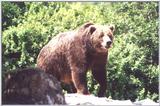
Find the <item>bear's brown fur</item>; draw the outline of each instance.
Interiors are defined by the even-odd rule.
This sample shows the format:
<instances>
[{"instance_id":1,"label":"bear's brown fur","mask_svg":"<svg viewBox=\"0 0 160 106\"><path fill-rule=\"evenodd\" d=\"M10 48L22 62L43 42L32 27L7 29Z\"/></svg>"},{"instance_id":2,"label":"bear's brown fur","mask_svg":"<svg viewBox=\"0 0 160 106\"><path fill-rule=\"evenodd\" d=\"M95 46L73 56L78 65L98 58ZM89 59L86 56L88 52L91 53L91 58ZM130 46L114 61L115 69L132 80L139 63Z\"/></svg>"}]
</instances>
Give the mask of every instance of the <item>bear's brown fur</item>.
<instances>
[{"instance_id":1,"label":"bear's brown fur","mask_svg":"<svg viewBox=\"0 0 160 106\"><path fill-rule=\"evenodd\" d=\"M38 56L37 61L37 65L38 67L55 76L59 80L66 83L70 84L73 83L78 93L86 94L90 94L87 88L86 77L86 73L88 69L92 70L92 72L93 76L100 85L100 90L99 88L98 96L103 96L105 95L106 87L106 68L105 66L107 62L108 50L110 47L113 40L113 36L114 26L112 26L94 25L93 23L88 22L81 26L78 30L67 32L61 33L52 39L48 44L43 47Z\"/></svg>"}]
</instances>

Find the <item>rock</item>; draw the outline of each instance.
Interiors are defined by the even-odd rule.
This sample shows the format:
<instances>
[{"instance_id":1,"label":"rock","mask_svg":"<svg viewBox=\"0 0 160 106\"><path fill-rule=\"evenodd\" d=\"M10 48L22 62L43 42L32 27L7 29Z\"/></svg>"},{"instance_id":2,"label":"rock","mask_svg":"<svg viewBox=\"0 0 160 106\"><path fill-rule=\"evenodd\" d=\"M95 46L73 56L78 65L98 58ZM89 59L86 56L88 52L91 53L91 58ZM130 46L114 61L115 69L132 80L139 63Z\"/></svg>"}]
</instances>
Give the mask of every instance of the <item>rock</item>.
<instances>
[{"instance_id":1,"label":"rock","mask_svg":"<svg viewBox=\"0 0 160 106\"><path fill-rule=\"evenodd\" d=\"M59 82L58 83L57 79L41 70L37 68L27 68L25 69L19 70L15 73L9 74L5 78L5 82L3 86L2 99L2 104L65 104L65 100L64 96L62 92L62 89Z\"/></svg>"},{"instance_id":2,"label":"rock","mask_svg":"<svg viewBox=\"0 0 160 106\"><path fill-rule=\"evenodd\" d=\"M96 97L93 95L88 95L74 94L65 94L66 103L69 105L120 105L118 104L124 105L122 104L129 105L133 105L131 101L129 100L120 101L118 100L107 99L106 97Z\"/></svg>"},{"instance_id":3,"label":"rock","mask_svg":"<svg viewBox=\"0 0 160 106\"><path fill-rule=\"evenodd\" d=\"M158 103L156 103L152 100L147 98L147 99L142 100L134 102L135 105L142 105L147 106L145 105L154 106L158 105Z\"/></svg>"},{"instance_id":4,"label":"rock","mask_svg":"<svg viewBox=\"0 0 160 106\"><path fill-rule=\"evenodd\" d=\"M67 105L109 105L107 106L114 105L119 105L134 106L140 106L147 105L158 106L159 104L152 101L153 100L147 99L143 100L134 102L132 102L129 100L116 100L108 99L105 97L97 97L93 95L83 95L74 93L72 94L65 94L65 97Z\"/></svg>"}]
</instances>

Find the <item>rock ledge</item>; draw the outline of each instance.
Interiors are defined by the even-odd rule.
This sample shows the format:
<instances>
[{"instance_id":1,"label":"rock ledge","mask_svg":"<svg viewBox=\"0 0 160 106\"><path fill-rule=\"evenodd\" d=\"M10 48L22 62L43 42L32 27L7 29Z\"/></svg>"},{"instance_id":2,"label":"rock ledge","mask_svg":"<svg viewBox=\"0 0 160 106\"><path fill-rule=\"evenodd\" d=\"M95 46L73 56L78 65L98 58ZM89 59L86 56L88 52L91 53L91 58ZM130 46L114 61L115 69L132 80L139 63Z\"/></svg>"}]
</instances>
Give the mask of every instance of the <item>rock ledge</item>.
<instances>
[{"instance_id":1,"label":"rock ledge","mask_svg":"<svg viewBox=\"0 0 160 106\"><path fill-rule=\"evenodd\" d=\"M149 105L152 106L159 106L159 103L157 103L147 98L147 99L139 101L133 102L132 102L129 100L115 100L109 99L105 97L97 97L93 95L84 95L78 94L72 93L74 94L65 94L65 99L67 104L70 105L123 105L132 106L130 105L136 106L134 105L139 106Z\"/></svg>"}]
</instances>

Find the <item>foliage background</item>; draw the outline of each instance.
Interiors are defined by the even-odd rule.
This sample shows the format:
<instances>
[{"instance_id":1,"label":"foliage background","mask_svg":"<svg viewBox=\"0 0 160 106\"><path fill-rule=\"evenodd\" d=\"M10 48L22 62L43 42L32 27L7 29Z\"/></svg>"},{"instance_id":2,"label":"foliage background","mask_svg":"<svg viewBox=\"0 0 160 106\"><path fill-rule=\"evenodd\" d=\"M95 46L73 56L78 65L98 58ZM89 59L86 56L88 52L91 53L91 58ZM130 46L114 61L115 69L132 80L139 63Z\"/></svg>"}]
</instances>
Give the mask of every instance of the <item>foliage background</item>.
<instances>
[{"instance_id":1,"label":"foliage background","mask_svg":"<svg viewBox=\"0 0 160 106\"><path fill-rule=\"evenodd\" d=\"M75 29L79 26L88 21L90 21L99 24L109 24L111 23L116 25L115 37L113 46L109 53L109 60L107 66L107 90L106 97L123 100L126 99L130 99L134 102L136 99L140 100L145 98L149 98L155 101L159 100L158 99L158 33L158 2L15 2L3 1L2 4L2 76L6 73L10 72L18 68L23 68L36 65L36 59L38 54L40 50L52 37L61 32ZM97 91L99 87L96 81L92 77L90 71L87 75L89 91L96 95Z\"/></svg>"}]
</instances>

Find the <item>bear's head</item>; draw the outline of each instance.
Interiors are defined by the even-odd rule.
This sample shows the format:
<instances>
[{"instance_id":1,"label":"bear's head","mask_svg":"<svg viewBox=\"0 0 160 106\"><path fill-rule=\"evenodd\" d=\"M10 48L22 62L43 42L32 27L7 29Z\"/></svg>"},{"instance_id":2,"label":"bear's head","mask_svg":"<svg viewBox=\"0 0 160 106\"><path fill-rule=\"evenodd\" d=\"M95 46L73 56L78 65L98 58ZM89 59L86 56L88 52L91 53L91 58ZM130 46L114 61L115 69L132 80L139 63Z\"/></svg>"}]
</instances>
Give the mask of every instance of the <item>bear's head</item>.
<instances>
[{"instance_id":1,"label":"bear's head","mask_svg":"<svg viewBox=\"0 0 160 106\"><path fill-rule=\"evenodd\" d=\"M95 25L90 23L88 24L84 24L87 26L86 31L86 32L89 37L92 47L98 52L107 52L108 50L111 46L113 42L113 37L114 39L113 33L115 29L115 26L113 25Z\"/></svg>"}]
</instances>

